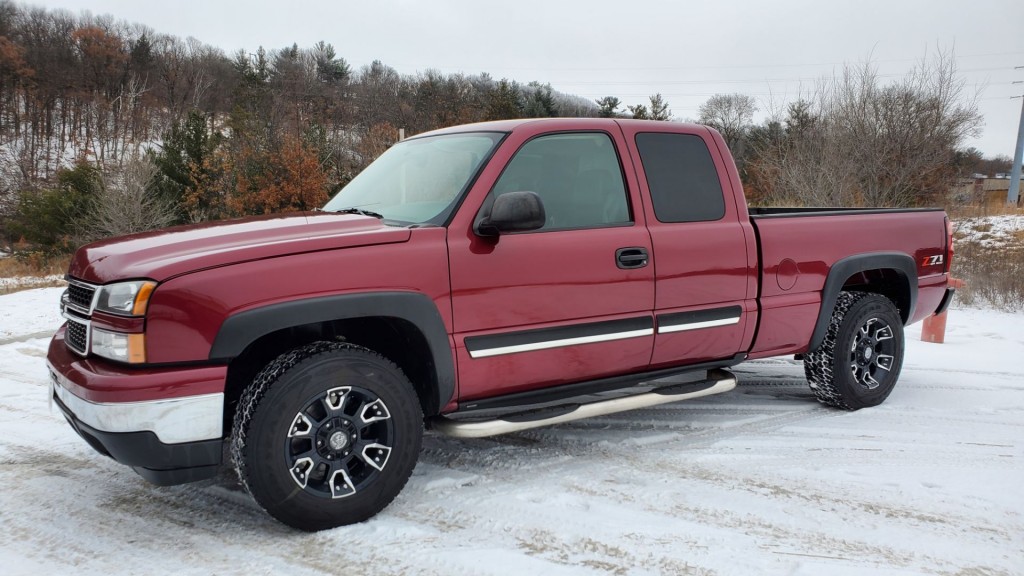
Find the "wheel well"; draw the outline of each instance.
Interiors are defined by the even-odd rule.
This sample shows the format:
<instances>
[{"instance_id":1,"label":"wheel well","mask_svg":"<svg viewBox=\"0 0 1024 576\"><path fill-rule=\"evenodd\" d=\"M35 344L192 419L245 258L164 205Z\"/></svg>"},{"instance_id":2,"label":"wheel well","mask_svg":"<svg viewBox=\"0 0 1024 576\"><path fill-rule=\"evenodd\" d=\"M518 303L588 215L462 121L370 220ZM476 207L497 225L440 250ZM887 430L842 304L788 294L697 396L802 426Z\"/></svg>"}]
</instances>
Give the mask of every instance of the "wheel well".
<instances>
[{"instance_id":1,"label":"wheel well","mask_svg":"<svg viewBox=\"0 0 1024 576\"><path fill-rule=\"evenodd\" d=\"M866 270L853 275L844 282L841 290L873 293L882 295L890 299L896 306L904 325L908 322L910 313L911 297L909 280L899 271L890 268Z\"/></svg>"},{"instance_id":2,"label":"wheel well","mask_svg":"<svg viewBox=\"0 0 1024 576\"><path fill-rule=\"evenodd\" d=\"M395 317L363 317L295 326L268 333L251 343L244 351L229 362L225 390L225 430L231 430L236 405L244 390L265 365L288 350L319 340L342 341L368 348L386 357L397 365L412 382L425 416L437 414L440 409L437 397L438 384L436 367L426 338L411 322Z\"/></svg>"}]
</instances>

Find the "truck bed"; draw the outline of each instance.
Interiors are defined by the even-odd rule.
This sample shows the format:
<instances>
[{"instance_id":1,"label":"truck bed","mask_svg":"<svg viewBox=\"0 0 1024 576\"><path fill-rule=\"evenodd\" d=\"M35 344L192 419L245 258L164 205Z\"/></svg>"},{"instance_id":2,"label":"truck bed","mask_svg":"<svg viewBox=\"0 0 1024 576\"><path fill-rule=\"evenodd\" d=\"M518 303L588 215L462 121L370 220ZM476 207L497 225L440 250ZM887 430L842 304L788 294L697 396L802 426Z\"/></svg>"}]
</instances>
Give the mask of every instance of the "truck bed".
<instances>
[{"instance_id":1,"label":"truck bed","mask_svg":"<svg viewBox=\"0 0 1024 576\"><path fill-rule=\"evenodd\" d=\"M822 296L831 268L851 254L912 259L908 273L916 277L907 279L917 284L916 298L901 302L898 294L891 295L908 323L920 320L935 310L945 291L944 265L925 265L929 256L943 254L945 247L945 215L942 209L818 208L749 208L750 219L756 233L762 267L759 285L761 310L759 328L751 354L755 358L807 351L806 335L810 334L823 304ZM857 268L854 276L844 280L842 286L854 289L860 283L866 283L871 271Z\"/></svg>"},{"instance_id":2,"label":"truck bed","mask_svg":"<svg viewBox=\"0 0 1024 576\"><path fill-rule=\"evenodd\" d=\"M751 219L764 218L774 218L820 216L832 216L858 214L877 214L923 212L942 212L943 208L871 208L827 207L765 207L759 208L749 207L748 211Z\"/></svg>"}]
</instances>

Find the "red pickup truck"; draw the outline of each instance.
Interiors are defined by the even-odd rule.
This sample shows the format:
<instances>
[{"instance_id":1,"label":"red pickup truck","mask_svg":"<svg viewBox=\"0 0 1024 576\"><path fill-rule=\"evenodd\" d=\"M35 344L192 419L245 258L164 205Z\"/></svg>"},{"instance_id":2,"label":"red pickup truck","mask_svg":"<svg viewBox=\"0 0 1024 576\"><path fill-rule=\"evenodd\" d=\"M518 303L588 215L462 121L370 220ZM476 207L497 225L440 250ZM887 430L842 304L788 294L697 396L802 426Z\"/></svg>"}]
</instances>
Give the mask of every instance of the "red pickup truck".
<instances>
[{"instance_id":1,"label":"red pickup truck","mask_svg":"<svg viewBox=\"0 0 1024 576\"><path fill-rule=\"evenodd\" d=\"M211 478L221 465L226 442L243 486L270 515L296 528L315 530L361 521L385 508L406 483L416 463L424 427L467 438L502 433L730 390L736 381L727 368L746 359L799 354L812 389L822 403L850 411L884 402L898 379L904 352L903 326L946 308L953 291L946 286L953 244L948 219L939 209L748 209L734 163L719 133L699 125L610 119L510 120L455 127L419 135L393 146L319 210L181 227L102 241L77 250L61 305L67 323L55 334L48 353L52 399L87 443L159 485Z\"/></svg>"}]
</instances>

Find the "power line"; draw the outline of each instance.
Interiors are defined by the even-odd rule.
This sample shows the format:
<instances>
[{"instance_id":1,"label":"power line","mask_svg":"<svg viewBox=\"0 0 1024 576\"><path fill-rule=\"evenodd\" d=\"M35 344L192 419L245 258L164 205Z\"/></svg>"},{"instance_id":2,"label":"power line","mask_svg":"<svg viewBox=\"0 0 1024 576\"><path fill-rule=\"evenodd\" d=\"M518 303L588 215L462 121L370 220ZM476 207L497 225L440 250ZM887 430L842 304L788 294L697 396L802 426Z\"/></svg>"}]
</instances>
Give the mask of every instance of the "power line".
<instances>
[{"instance_id":1,"label":"power line","mask_svg":"<svg viewBox=\"0 0 1024 576\"><path fill-rule=\"evenodd\" d=\"M606 81L594 80L583 80L579 81L554 79L547 82L556 83L563 86L612 85L689 85L712 84L750 84L770 82L812 82L820 80L822 76L806 76L804 77L751 79L712 79L678 80L655 79L649 80L610 80ZM1005 67L996 67L992 68L979 68L956 71L960 73L990 72L995 71L1006 71ZM885 74L874 74L878 78L896 78L906 76L901 73L889 73Z\"/></svg>"},{"instance_id":2,"label":"power line","mask_svg":"<svg viewBox=\"0 0 1024 576\"><path fill-rule=\"evenodd\" d=\"M846 60L838 62L763 64L749 65L721 65L644 67L640 66L614 67L601 66L597 67L497 67L505 71L536 71L541 72L564 71L575 71L586 72L597 71L680 70L758 69L771 68L815 67L845 65L855 61ZM425 68L417 65L410 65L406 64L392 64L392 67L472 70L485 69L493 66L493 63L484 66L450 65L442 66L432 65ZM955 55L954 59L1002 56L1013 56L1024 55L1024 51L962 55ZM880 63L919 62L923 58L904 58L900 59L868 60L872 64Z\"/></svg>"}]
</instances>

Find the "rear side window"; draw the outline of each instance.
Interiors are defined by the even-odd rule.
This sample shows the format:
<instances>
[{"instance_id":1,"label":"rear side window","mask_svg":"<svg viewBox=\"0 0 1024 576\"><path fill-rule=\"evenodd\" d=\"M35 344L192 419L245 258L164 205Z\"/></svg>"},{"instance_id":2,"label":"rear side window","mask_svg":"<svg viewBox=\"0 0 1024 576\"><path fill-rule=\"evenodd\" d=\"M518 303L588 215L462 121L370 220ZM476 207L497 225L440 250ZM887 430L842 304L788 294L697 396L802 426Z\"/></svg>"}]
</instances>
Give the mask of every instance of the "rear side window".
<instances>
[{"instance_id":1,"label":"rear side window","mask_svg":"<svg viewBox=\"0 0 1024 576\"><path fill-rule=\"evenodd\" d=\"M654 212L658 221L668 223L720 220L725 214L725 204L718 174L711 155L702 138L695 135L667 133L638 133L635 139L652 197Z\"/></svg>"},{"instance_id":2,"label":"rear side window","mask_svg":"<svg viewBox=\"0 0 1024 576\"><path fill-rule=\"evenodd\" d=\"M515 191L533 191L539 195L544 205L547 220L541 231L603 227L628 224L632 222L620 164L612 141L606 133L591 132L587 133L562 133L538 137L525 144L514 156L493 188L494 195Z\"/></svg>"}]
</instances>

